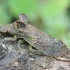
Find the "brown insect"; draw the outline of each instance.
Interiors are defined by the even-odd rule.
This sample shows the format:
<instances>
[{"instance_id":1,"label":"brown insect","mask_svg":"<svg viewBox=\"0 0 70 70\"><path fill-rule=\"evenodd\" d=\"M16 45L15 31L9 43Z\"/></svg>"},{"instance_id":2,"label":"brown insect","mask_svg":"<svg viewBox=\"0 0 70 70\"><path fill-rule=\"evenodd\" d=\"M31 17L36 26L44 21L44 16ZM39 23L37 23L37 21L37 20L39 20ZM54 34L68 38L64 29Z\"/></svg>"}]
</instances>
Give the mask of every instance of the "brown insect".
<instances>
[{"instance_id":1,"label":"brown insect","mask_svg":"<svg viewBox=\"0 0 70 70\"><path fill-rule=\"evenodd\" d=\"M19 17L19 19L15 22L11 24L10 24L0 27L0 32L9 32L10 34L14 34L18 37L21 37L22 38L31 45L35 48L37 49L46 55L53 57L60 57L64 55L68 52L68 48L66 46L63 42L52 37L38 29L30 24L29 24L27 16L24 14L20 14Z\"/></svg>"}]
</instances>

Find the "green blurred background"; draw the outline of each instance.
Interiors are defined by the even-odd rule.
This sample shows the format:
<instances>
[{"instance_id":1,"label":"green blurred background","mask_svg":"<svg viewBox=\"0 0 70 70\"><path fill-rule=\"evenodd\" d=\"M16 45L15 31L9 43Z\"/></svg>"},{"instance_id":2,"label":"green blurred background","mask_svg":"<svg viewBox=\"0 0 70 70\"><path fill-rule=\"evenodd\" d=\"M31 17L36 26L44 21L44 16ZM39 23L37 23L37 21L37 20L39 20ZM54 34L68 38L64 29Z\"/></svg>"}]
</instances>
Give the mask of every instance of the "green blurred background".
<instances>
[{"instance_id":1,"label":"green blurred background","mask_svg":"<svg viewBox=\"0 0 70 70\"><path fill-rule=\"evenodd\" d=\"M11 23L18 19L18 15L21 13L23 13L27 15L31 24L43 31L55 38L57 38L63 41L67 46L68 47L70 47L70 4L69 6L70 0L0 0L0 25L4 25L10 23Z\"/></svg>"}]
</instances>

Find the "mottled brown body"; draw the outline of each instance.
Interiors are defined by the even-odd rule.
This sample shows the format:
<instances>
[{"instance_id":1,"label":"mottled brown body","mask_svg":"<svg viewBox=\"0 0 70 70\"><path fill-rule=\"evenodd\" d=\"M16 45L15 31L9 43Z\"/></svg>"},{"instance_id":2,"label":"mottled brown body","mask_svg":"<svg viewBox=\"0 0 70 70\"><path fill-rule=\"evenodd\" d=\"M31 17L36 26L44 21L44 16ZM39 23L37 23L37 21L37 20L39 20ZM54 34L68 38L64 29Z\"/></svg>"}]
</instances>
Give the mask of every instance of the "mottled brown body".
<instances>
[{"instance_id":1,"label":"mottled brown body","mask_svg":"<svg viewBox=\"0 0 70 70\"><path fill-rule=\"evenodd\" d=\"M57 56L62 56L67 53L68 50L65 44L63 44L63 42L60 41L60 40L58 40L51 37L51 36L49 36L49 35L39 30L39 29L36 28L37 28L29 24L25 28L22 28L20 27L19 29L21 33L19 33L19 36L21 37L31 45L40 51L45 54L48 55L48 56L57 57ZM22 23L23 24L23 23ZM21 34L22 33L22 34Z\"/></svg>"},{"instance_id":2,"label":"mottled brown body","mask_svg":"<svg viewBox=\"0 0 70 70\"><path fill-rule=\"evenodd\" d=\"M19 20L18 20L12 24L10 24L6 26L5 25L5 30L4 27L0 27L0 32L9 32L10 34L14 34L18 36L16 37L21 37L22 38L31 45L35 48L42 52L43 53L47 55L52 57L56 57L65 55L68 51L68 50L65 44L61 41L53 38L47 34L38 29L30 24L29 24L26 16L22 14L22 15L19 16Z\"/></svg>"}]
</instances>

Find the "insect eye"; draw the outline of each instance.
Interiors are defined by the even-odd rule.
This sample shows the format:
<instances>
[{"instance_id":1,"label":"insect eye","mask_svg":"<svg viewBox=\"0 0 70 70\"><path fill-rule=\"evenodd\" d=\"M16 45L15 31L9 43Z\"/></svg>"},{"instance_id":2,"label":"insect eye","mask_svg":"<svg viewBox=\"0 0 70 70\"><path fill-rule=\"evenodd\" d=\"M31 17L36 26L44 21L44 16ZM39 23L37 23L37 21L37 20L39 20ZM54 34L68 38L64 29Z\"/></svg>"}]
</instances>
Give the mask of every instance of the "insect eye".
<instances>
[{"instance_id":1,"label":"insect eye","mask_svg":"<svg viewBox=\"0 0 70 70\"><path fill-rule=\"evenodd\" d=\"M17 25L18 28L25 28L26 25L23 23L19 22Z\"/></svg>"}]
</instances>

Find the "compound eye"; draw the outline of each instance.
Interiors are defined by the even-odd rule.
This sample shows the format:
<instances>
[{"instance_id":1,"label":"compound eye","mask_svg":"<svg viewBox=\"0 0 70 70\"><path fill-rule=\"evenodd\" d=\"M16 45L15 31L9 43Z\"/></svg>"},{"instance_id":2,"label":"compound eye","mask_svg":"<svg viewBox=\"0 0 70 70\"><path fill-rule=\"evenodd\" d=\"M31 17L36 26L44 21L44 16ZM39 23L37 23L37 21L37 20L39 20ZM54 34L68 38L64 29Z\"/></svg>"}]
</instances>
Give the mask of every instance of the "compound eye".
<instances>
[{"instance_id":1,"label":"compound eye","mask_svg":"<svg viewBox=\"0 0 70 70\"><path fill-rule=\"evenodd\" d=\"M25 28L27 26L23 23L19 22L17 25L18 28Z\"/></svg>"}]
</instances>

